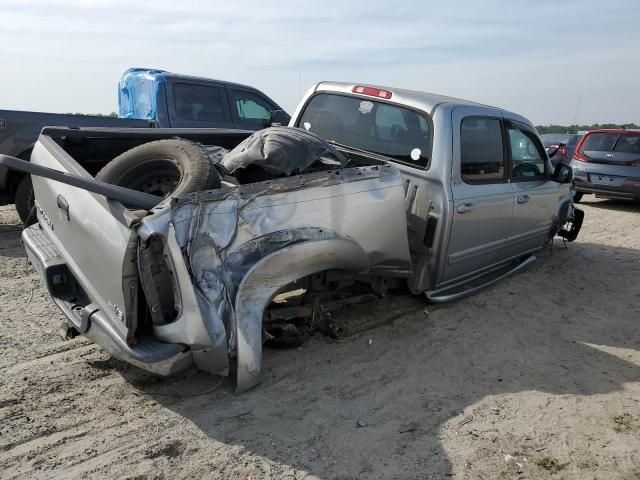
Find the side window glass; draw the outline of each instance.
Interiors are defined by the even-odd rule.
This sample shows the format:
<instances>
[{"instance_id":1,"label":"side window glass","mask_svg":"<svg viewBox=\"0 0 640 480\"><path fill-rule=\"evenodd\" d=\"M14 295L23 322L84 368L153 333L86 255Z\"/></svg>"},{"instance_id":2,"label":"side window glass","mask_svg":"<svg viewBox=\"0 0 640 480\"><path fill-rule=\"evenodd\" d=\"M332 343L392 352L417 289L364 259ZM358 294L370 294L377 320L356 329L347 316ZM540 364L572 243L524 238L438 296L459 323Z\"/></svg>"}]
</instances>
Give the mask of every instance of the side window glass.
<instances>
[{"instance_id":1,"label":"side window glass","mask_svg":"<svg viewBox=\"0 0 640 480\"><path fill-rule=\"evenodd\" d=\"M274 109L274 107L257 95L250 92L235 90L230 90L232 108L234 108L234 112L239 122L254 125L258 124L260 125L267 124Z\"/></svg>"},{"instance_id":2,"label":"side window glass","mask_svg":"<svg viewBox=\"0 0 640 480\"><path fill-rule=\"evenodd\" d=\"M505 178L505 168L501 125L500 120L489 118L469 117L462 119L460 137L461 145L461 172L462 178L466 183L489 182L502 182Z\"/></svg>"},{"instance_id":3,"label":"side window glass","mask_svg":"<svg viewBox=\"0 0 640 480\"><path fill-rule=\"evenodd\" d=\"M535 142L532 134L511 125L507 130L509 139L512 162L512 179L519 179L536 178L545 175L545 170L546 160L542 153Z\"/></svg>"},{"instance_id":4,"label":"side window glass","mask_svg":"<svg viewBox=\"0 0 640 480\"><path fill-rule=\"evenodd\" d=\"M173 86L173 92L176 112L179 117L186 120L204 122L225 122L225 116L222 94L220 87L191 84L184 84L178 83Z\"/></svg>"}]
</instances>

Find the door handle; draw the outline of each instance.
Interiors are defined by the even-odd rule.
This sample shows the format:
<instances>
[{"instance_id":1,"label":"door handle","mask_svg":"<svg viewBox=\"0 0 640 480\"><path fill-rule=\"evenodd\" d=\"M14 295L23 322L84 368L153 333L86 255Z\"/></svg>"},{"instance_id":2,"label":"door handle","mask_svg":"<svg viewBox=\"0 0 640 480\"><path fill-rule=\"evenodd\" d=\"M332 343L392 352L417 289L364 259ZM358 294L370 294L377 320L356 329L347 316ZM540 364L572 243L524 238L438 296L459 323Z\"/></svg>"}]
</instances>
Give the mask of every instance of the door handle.
<instances>
[{"instance_id":1,"label":"door handle","mask_svg":"<svg viewBox=\"0 0 640 480\"><path fill-rule=\"evenodd\" d=\"M523 204L528 202L530 198L528 195L522 195L517 198L517 203L519 204Z\"/></svg>"},{"instance_id":2,"label":"door handle","mask_svg":"<svg viewBox=\"0 0 640 480\"><path fill-rule=\"evenodd\" d=\"M459 205L457 208L457 212L461 214L463 214L471 211L474 209L474 205L470 203L466 203Z\"/></svg>"},{"instance_id":3,"label":"door handle","mask_svg":"<svg viewBox=\"0 0 640 480\"><path fill-rule=\"evenodd\" d=\"M57 204L58 208L66 220L70 220L69 209L69 205L65 198L61 195L59 194L57 197Z\"/></svg>"}]
</instances>

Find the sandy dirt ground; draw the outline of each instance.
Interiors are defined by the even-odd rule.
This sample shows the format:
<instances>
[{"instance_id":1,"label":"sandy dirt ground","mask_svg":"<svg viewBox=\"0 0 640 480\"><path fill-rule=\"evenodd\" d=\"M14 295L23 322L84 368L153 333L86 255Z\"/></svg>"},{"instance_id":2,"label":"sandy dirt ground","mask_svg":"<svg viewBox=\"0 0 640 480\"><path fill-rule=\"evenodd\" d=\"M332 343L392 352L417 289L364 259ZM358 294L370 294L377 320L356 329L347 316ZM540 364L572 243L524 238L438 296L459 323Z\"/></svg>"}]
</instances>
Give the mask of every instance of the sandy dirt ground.
<instances>
[{"instance_id":1,"label":"sandy dirt ground","mask_svg":"<svg viewBox=\"0 0 640 480\"><path fill-rule=\"evenodd\" d=\"M574 479L640 479L640 205L585 198L586 222L580 239L565 250L560 241L527 270L471 298L445 305L429 305L419 298L396 294L369 306L348 308L341 314L358 325L353 334L338 342L317 335L297 350L266 350L264 384L238 396L227 379L217 389L218 378L194 371L173 379L160 379L115 360L85 339L62 340L56 333L63 316L51 302L33 268L27 265L19 239L21 227L11 207L0 208L0 477L22 479L53 478L118 478L141 479L212 478L237 479L495 479L533 478Z\"/></svg>"}]
</instances>

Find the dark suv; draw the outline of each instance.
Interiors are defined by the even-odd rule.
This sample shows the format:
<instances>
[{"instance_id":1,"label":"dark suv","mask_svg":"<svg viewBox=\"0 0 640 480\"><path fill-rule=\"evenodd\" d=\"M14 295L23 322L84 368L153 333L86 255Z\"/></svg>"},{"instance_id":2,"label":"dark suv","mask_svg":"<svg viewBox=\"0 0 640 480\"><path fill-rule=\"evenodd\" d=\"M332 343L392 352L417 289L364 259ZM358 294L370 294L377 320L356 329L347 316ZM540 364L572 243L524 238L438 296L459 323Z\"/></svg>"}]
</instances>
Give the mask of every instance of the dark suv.
<instances>
[{"instance_id":1,"label":"dark suv","mask_svg":"<svg viewBox=\"0 0 640 480\"><path fill-rule=\"evenodd\" d=\"M540 138L551 161L553 166L559 163L563 163L569 165L578 143L582 137L582 131L577 134L563 134L553 133L541 134Z\"/></svg>"},{"instance_id":2,"label":"dark suv","mask_svg":"<svg viewBox=\"0 0 640 480\"><path fill-rule=\"evenodd\" d=\"M640 200L640 130L626 130L612 129L610 130L593 130L586 133L577 147L571 163L574 173L574 187L576 191L574 201L579 201L585 193L593 193L603 197Z\"/></svg>"}]
</instances>

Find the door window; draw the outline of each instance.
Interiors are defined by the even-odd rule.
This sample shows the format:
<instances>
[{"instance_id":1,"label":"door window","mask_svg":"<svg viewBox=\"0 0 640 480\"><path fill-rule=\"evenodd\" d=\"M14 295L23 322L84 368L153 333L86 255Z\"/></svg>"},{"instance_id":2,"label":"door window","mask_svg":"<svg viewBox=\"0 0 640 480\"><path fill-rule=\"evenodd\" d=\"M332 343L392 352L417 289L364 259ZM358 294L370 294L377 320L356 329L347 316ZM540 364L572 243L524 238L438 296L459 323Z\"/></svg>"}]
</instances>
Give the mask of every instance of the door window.
<instances>
[{"instance_id":1,"label":"door window","mask_svg":"<svg viewBox=\"0 0 640 480\"><path fill-rule=\"evenodd\" d=\"M512 164L512 176L513 180L519 180L538 179L545 176L546 166L546 158L534 135L530 132L519 128L511 124L507 130L508 134Z\"/></svg>"},{"instance_id":2,"label":"door window","mask_svg":"<svg viewBox=\"0 0 640 480\"><path fill-rule=\"evenodd\" d=\"M176 114L181 118L185 120L204 122L225 122L225 115L222 91L220 87L181 83L176 83L173 87L173 92Z\"/></svg>"},{"instance_id":3,"label":"door window","mask_svg":"<svg viewBox=\"0 0 640 480\"><path fill-rule=\"evenodd\" d=\"M259 96L251 92L231 89L229 89L230 98L233 112L237 122L249 125L255 125L264 126L268 125L272 113L275 109L275 107Z\"/></svg>"},{"instance_id":4,"label":"door window","mask_svg":"<svg viewBox=\"0 0 640 480\"><path fill-rule=\"evenodd\" d=\"M464 183L492 183L501 182L506 180L501 121L494 118L467 117L462 120L460 136L461 146L461 173Z\"/></svg>"}]
</instances>

